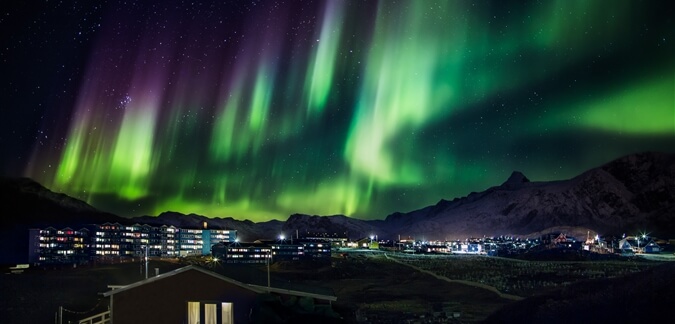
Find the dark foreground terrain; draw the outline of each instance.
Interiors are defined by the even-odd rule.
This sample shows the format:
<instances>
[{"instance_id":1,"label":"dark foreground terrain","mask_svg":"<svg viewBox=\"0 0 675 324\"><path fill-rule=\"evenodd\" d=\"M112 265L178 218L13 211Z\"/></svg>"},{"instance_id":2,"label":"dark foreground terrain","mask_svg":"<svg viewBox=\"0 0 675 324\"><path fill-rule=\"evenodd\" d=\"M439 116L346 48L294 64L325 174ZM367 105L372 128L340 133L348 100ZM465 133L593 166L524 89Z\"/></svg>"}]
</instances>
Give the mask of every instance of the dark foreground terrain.
<instances>
[{"instance_id":1,"label":"dark foreground terrain","mask_svg":"<svg viewBox=\"0 0 675 324\"><path fill-rule=\"evenodd\" d=\"M519 301L499 295L492 290L479 287L490 283L486 271L525 282L533 281L532 276L517 276L518 267L513 267L511 261L503 261L486 268L481 259L461 258L405 260L397 263L389 256L367 253L351 253L348 258L334 257L331 264L278 262L271 266L272 286L318 293L333 293L338 297L332 308L342 316L344 323L404 323L414 320L421 322L444 321L450 323L495 322L624 322L628 319L658 318L675 299L675 262L637 264L633 261L626 262L625 266L638 271L608 279L603 278L583 279L589 264L563 263L568 272L557 270L557 275L567 277L570 283L557 288L549 287L525 294L530 297ZM78 320L107 310L108 301L98 295L108 289L108 285L125 285L143 279L140 262L73 268L30 269L22 274L0 274L0 323L54 323L60 305L64 307L63 318L65 323ZM197 259L188 260L152 261L149 266L151 275L156 267L161 274L191 263L199 263L214 271L243 282L266 285L268 268L264 265L235 265L201 262ZM617 261L606 265L615 270ZM605 267L595 263L592 268ZM447 266L437 267L447 262Z\"/></svg>"},{"instance_id":2,"label":"dark foreground terrain","mask_svg":"<svg viewBox=\"0 0 675 324\"><path fill-rule=\"evenodd\" d=\"M380 257L355 257L347 260L334 257L333 265L293 265L278 263L272 266L272 285L315 292L334 292L338 299L333 305L334 310L342 316L345 323L356 323L357 319L372 322L397 322L405 318L416 318L444 305L458 311L462 310L463 321L473 322L483 320L491 313L512 301L502 299L493 293L478 288L445 282ZM0 302L0 318L2 323L54 323L60 306L64 307L63 318L65 323L78 320L107 310L108 301L101 298L100 293L108 290L107 286L128 284L145 278L140 272L140 264L136 262L73 268L32 269L21 274L0 274L0 288L2 295ZM215 271L242 281L260 284L266 283L266 269L265 265L249 266L236 266L221 264L210 267ZM162 274L185 265L174 262L152 261L149 267L152 275L157 267Z\"/></svg>"},{"instance_id":3,"label":"dark foreground terrain","mask_svg":"<svg viewBox=\"0 0 675 324\"><path fill-rule=\"evenodd\" d=\"M580 282L555 292L529 298L504 307L490 316L485 323L647 323L668 322L672 317L672 310L675 300L675 262L668 262L647 269L641 272L610 279L599 279L590 281Z\"/></svg>"}]
</instances>

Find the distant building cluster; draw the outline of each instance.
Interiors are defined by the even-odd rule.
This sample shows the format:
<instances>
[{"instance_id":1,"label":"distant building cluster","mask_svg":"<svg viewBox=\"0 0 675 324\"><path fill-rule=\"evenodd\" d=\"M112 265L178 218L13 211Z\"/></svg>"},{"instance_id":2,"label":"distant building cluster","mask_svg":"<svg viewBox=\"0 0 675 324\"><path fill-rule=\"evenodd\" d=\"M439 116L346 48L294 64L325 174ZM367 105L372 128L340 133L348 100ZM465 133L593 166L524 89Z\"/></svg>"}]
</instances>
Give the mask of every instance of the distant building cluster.
<instances>
[{"instance_id":1,"label":"distant building cluster","mask_svg":"<svg viewBox=\"0 0 675 324\"><path fill-rule=\"evenodd\" d=\"M77 230L70 228L57 229L53 227L29 230L29 262L34 265L75 264L86 264L90 262L116 262L142 256L168 258L211 255L226 263L262 263L284 261L315 260L329 262L331 254L331 244L339 244L345 242L346 238L329 239L317 236L309 236L286 239L282 237L273 241L238 242L236 230L208 229L205 222L203 228L180 228L169 225L156 226L135 224L131 225L123 225L118 223L89 224Z\"/></svg>"},{"instance_id":2,"label":"distant building cluster","mask_svg":"<svg viewBox=\"0 0 675 324\"><path fill-rule=\"evenodd\" d=\"M597 253L631 255L637 253L658 253L669 245L667 241L654 239L646 235L622 237L587 237L584 242L564 233L550 233L534 239L523 239L511 237L493 237L473 238L462 241L418 241L412 238L404 238L397 241L378 240L376 235L354 240L336 234L316 233L306 233L289 238L281 235L274 241L239 242L236 230L208 229L205 222L203 228L180 228L169 225L154 226L137 224L131 225L122 225L118 223L92 224L77 230L70 228L57 229L52 227L29 230L29 263L36 265L63 264L85 264L91 262L114 262L141 256L168 258L211 255L222 263L272 263L280 261L295 261L306 260L329 262L332 251L344 248L358 249L387 250L406 253L445 254L475 254L493 256L506 256L520 254L531 250L556 249L575 251L583 250Z\"/></svg>"},{"instance_id":3,"label":"distant building cluster","mask_svg":"<svg viewBox=\"0 0 675 324\"><path fill-rule=\"evenodd\" d=\"M122 225L118 223L105 223L88 225L77 230L70 228L57 229L52 227L29 230L29 262L33 264L83 264L92 261L111 261L121 258L138 256L159 257L173 257L210 254L212 245L220 243L236 241L237 230L210 229L206 228L198 229L181 228L166 225L158 226L142 225L138 224L130 225Z\"/></svg>"},{"instance_id":4,"label":"distant building cluster","mask_svg":"<svg viewBox=\"0 0 675 324\"><path fill-rule=\"evenodd\" d=\"M238 242L230 243L220 243L213 246L212 251L212 255L220 260L224 263L273 263L279 261L294 261L309 260L323 262L330 262L331 254L331 242L313 240L305 238L297 238L292 240L288 240L282 239L274 241L258 241L250 243L242 243Z\"/></svg>"},{"instance_id":5,"label":"distant building cluster","mask_svg":"<svg viewBox=\"0 0 675 324\"><path fill-rule=\"evenodd\" d=\"M379 249L412 253L441 254L476 254L494 256L506 256L519 254L534 250L555 249L573 251L586 251L604 254L611 254L632 255L636 253L644 254L659 253L664 250L664 246L671 246L668 241L653 238L646 235L622 237L588 237L584 240L579 240L574 237L559 232L546 234L534 239L524 239L504 236L496 237L473 238L462 241L417 241L413 239L402 239L398 241L379 241Z\"/></svg>"}]
</instances>

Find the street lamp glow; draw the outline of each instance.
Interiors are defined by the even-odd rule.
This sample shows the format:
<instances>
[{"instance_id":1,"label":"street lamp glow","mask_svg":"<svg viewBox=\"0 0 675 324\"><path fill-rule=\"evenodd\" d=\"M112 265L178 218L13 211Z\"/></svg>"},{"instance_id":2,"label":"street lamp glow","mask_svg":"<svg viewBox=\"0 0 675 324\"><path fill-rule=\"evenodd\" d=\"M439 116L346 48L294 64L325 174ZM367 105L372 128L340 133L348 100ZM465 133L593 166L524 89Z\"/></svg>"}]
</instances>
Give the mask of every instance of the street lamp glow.
<instances>
[{"instance_id":1,"label":"street lamp glow","mask_svg":"<svg viewBox=\"0 0 675 324\"><path fill-rule=\"evenodd\" d=\"M285 237L282 233L279 237L280 240L284 240L285 238Z\"/></svg>"}]
</instances>

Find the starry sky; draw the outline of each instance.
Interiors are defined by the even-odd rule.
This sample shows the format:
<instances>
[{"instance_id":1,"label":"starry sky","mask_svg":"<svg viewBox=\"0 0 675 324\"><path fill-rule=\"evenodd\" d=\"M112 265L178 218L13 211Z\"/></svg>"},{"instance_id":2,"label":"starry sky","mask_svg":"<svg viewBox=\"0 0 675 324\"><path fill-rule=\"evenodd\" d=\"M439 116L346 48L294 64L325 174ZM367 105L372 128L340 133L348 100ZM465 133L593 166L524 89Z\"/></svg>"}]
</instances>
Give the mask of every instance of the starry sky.
<instances>
[{"instance_id":1,"label":"starry sky","mask_svg":"<svg viewBox=\"0 0 675 324\"><path fill-rule=\"evenodd\" d=\"M124 216L155 215L167 210L257 221L286 218L293 213L328 215L342 214L363 219L381 219L395 211L405 212L501 184L516 169L535 181L565 179L624 155L648 150L675 152L675 30L673 1L299 1L3 1L0 17L0 80L2 172L6 175L31 177L54 191L63 192L86 201L100 209Z\"/></svg>"}]
</instances>

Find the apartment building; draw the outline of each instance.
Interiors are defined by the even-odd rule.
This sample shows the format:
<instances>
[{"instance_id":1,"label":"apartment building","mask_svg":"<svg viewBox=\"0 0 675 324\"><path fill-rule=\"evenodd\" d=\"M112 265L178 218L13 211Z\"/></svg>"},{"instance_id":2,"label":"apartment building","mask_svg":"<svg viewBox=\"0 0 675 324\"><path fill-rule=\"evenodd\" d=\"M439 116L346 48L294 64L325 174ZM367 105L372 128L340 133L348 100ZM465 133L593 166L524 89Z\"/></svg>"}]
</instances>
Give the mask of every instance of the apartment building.
<instances>
[{"instance_id":1,"label":"apartment building","mask_svg":"<svg viewBox=\"0 0 675 324\"><path fill-rule=\"evenodd\" d=\"M146 254L150 257L175 257L193 255L205 255L209 254L213 245L222 242L235 242L237 234L236 230L178 228L170 225L155 226L135 224L131 225L124 225L117 223L90 224L77 231L70 228L58 229L51 227L43 229L29 229L29 262L33 264L79 264L86 263L92 260L103 261L113 261L126 258L138 257Z\"/></svg>"}]
</instances>

